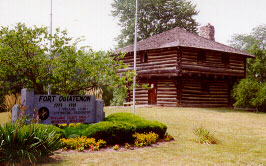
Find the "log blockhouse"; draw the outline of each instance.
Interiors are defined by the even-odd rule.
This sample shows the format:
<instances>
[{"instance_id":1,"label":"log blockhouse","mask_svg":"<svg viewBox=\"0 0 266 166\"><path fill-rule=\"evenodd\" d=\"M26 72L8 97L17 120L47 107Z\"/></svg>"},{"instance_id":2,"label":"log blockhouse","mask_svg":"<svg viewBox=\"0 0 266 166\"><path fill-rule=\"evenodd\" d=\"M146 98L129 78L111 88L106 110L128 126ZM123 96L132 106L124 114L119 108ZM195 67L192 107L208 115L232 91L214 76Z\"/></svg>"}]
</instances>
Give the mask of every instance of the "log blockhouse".
<instances>
[{"instance_id":1,"label":"log blockhouse","mask_svg":"<svg viewBox=\"0 0 266 166\"><path fill-rule=\"evenodd\" d=\"M214 27L209 24L200 29L200 36L195 34L190 33L178 27L138 42L137 45L137 84L149 84L150 89L140 88L136 88L136 102L143 105L176 106L203 107L226 107L231 105L230 100L230 92L234 83L238 80L245 77L246 69L246 58L254 58L254 56L233 48L214 41ZM123 52L127 52L124 58L122 59L124 63L128 64L128 68L119 71L129 70L133 70L133 44L120 50ZM131 91L128 97L128 102L132 101L133 96Z\"/></svg>"}]
</instances>

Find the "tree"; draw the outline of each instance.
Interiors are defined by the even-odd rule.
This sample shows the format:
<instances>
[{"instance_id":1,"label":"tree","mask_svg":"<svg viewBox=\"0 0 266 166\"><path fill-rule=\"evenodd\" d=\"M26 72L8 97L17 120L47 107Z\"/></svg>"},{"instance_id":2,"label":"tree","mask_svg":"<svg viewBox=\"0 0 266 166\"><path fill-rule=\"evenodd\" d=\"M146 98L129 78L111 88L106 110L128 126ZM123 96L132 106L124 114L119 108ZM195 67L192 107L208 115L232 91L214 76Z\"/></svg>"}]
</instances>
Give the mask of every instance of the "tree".
<instances>
[{"instance_id":1,"label":"tree","mask_svg":"<svg viewBox=\"0 0 266 166\"><path fill-rule=\"evenodd\" d=\"M163 32L171 29L178 26L178 27L183 28L190 32L197 33L197 26L199 25L193 17L199 13L196 9L196 5L193 5L190 1L184 0L139 0L138 11L138 41ZM118 47L121 48L128 45L133 43L134 39L134 31L135 17L134 19L135 11L135 0L115 0L112 4L113 10L112 15L119 18L119 24L122 28L121 33L116 39L118 42Z\"/></svg>"},{"instance_id":2,"label":"tree","mask_svg":"<svg viewBox=\"0 0 266 166\"><path fill-rule=\"evenodd\" d=\"M260 82L266 82L266 72L265 74L266 68L266 25L262 25L255 27L250 34L239 34L233 35L232 40L229 41L231 46L232 46L245 52L247 52L251 54L256 56L256 58L254 59L249 58L247 62L247 76L255 79L255 78Z\"/></svg>"},{"instance_id":3,"label":"tree","mask_svg":"<svg viewBox=\"0 0 266 166\"><path fill-rule=\"evenodd\" d=\"M240 34L234 35L230 42L233 47L240 49L249 53L257 57L254 59L249 58L247 62L247 78L240 81L240 83L236 85L233 91L233 96L236 100L235 106L249 107L253 107L260 111L266 111L266 99L265 95L266 87L266 49L265 51L266 45L266 25L260 25L252 30L251 34Z\"/></svg>"},{"instance_id":4,"label":"tree","mask_svg":"<svg viewBox=\"0 0 266 166\"><path fill-rule=\"evenodd\" d=\"M231 40L229 41L230 45L234 47L235 48L239 49L246 52L250 51L250 48L251 50L253 46L256 46L262 50L265 50L266 46L266 25L260 25L252 29L252 32L249 34L237 34L233 35Z\"/></svg>"},{"instance_id":5,"label":"tree","mask_svg":"<svg viewBox=\"0 0 266 166\"><path fill-rule=\"evenodd\" d=\"M107 85L112 87L121 86L132 80L132 72L127 72L117 76L117 70L124 67L120 58L124 55L114 56L109 56L114 53L109 52L105 53L101 51L97 52L94 51L85 47L78 48L77 45L81 40L74 40L68 36L66 30L62 31L58 28L54 35L49 35L46 27L37 27L29 28L19 22L13 29L6 27L2 27L0 31L0 89L1 93L15 92L23 88L33 88L36 93L46 93L48 85L52 85L52 92L59 94L78 94L84 90L88 90L102 86ZM50 51L48 48L49 41L54 40Z\"/></svg>"}]
</instances>

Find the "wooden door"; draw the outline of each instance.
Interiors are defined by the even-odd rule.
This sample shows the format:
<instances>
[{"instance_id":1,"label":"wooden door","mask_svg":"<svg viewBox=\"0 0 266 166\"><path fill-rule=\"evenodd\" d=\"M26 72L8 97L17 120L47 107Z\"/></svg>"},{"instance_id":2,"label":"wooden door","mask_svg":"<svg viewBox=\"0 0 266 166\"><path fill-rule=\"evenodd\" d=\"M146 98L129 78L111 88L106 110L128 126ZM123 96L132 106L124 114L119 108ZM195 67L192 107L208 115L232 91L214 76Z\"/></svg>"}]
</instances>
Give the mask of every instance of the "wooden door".
<instances>
[{"instance_id":1,"label":"wooden door","mask_svg":"<svg viewBox=\"0 0 266 166\"><path fill-rule=\"evenodd\" d=\"M151 87L151 88L148 92L148 104L157 104L157 82L153 80L154 81L150 81L149 83L149 87Z\"/></svg>"}]
</instances>

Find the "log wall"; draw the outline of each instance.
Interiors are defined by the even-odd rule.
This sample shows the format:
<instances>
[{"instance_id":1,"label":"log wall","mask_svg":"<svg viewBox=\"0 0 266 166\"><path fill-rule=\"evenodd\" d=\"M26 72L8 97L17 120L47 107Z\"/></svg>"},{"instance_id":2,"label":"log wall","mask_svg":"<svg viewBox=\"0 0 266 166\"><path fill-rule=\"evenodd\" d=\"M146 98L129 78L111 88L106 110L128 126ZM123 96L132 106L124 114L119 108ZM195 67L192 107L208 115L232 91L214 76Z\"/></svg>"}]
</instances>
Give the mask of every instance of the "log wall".
<instances>
[{"instance_id":1,"label":"log wall","mask_svg":"<svg viewBox=\"0 0 266 166\"><path fill-rule=\"evenodd\" d=\"M219 53L214 51L204 51L205 53L206 61L202 62L198 62L198 53L199 51L187 48L182 48L182 69L183 73L202 73L209 74L224 75L237 76L244 77L245 75L245 59L243 56L226 53ZM223 62L222 64L221 57L225 54L229 55L229 64L227 65L226 66Z\"/></svg>"},{"instance_id":2,"label":"log wall","mask_svg":"<svg viewBox=\"0 0 266 166\"><path fill-rule=\"evenodd\" d=\"M157 85L157 105L160 106L177 106L177 93L176 89L175 80L165 79L158 79L157 81L156 79ZM148 105L148 90L144 88L140 87L137 87L136 90L136 100L137 104L144 105ZM137 82L140 85L145 84L149 84L149 80L142 80ZM130 101L133 101L133 93L134 92L130 91Z\"/></svg>"},{"instance_id":3,"label":"log wall","mask_svg":"<svg viewBox=\"0 0 266 166\"><path fill-rule=\"evenodd\" d=\"M176 86L174 82L176 80L158 79L157 82L157 105L162 106L177 106L177 95Z\"/></svg>"},{"instance_id":4,"label":"log wall","mask_svg":"<svg viewBox=\"0 0 266 166\"><path fill-rule=\"evenodd\" d=\"M229 89L228 80L208 80L209 82L209 92L203 92L202 90L202 86L201 79L197 78L187 78L182 80L182 85L183 83L182 90L182 96L181 100L182 106L195 107L227 107L229 103L228 99L229 95Z\"/></svg>"},{"instance_id":5,"label":"log wall","mask_svg":"<svg viewBox=\"0 0 266 166\"><path fill-rule=\"evenodd\" d=\"M138 105L148 105L148 89L141 87L141 85L146 84L148 84L148 82L144 80L139 80L138 79L137 84L140 86L136 88L135 91L135 100ZM133 101L133 91L130 91L130 96L128 96L130 99L130 101Z\"/></svg>"},{"instance_id":6,"label":"log wall","mask_svg":"<svg viewBox=\"0 0 266 166\"><path fill-rule=\"evenodd\" d=\"M157 49L159 50L155 50L147 51L146 53L148 57L148 61L146 62L141 62L141 57L145 52L142 51L137 53L136 61L137 65L137 72L140 77L140 75L149 76L155 76L167 74L171 76L176 76L176 69L177 53L176 49L169 49L163 50ZM133 53L129 53L122 59L125 64L129 65L127 69L128 70L133 70L134 59L133 61L134 56Z\"/></svg>"},{"instance_id":7,"label":"log wall","mask_svg":"<svg viewBox=\"0 0 266 166\"><path fill-rule=\"evenodd\" d=\"M245 77L246 57L239 55L214 51L189 48L175 47L177 48L150 50L145 52L143 51L137 53L137 69L138 85L149 84L149 80L156 80L157 84L157 105L162 106L177 106L200 107L226 107L230 104L229 97L231 87L233 84L233 79L237 79ZM149 90L138 86L136 89L136 100L137 104L148 105ZM129 70L133 70L133 53L129 53L122 59L124 63L129 65L129 68L120 70L120 71ZM202 81L206 81L209 82L209 92L202 89ZM200 62L198 56L200 51L204 51L205 58ZM148 55L147 62L142 62L142 57L144 53ZM129 97L131 102L133 99L132 90ZM229 63L224 57L225 55L229 57Z\"/></svg>"}]
</instances>

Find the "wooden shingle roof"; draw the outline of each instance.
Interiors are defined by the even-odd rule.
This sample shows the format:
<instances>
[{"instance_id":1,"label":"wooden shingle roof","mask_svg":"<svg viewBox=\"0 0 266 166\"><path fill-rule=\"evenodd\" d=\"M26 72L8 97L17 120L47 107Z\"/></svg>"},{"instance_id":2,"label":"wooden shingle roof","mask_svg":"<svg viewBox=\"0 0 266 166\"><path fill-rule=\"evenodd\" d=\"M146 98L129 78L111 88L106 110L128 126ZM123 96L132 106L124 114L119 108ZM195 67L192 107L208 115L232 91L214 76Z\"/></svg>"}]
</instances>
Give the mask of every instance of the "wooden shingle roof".
<instances>
[{"instance_id":1,"label":"wooden shingle roof","mask_svg":"<svg viewBox=\"0 0 266 166\"><path fill-rule=\"evenodd\" d=\"M137 42L137 51L141 51L148 50L164 48L181 46L179 47L188 47L204 49L212 50L231 53L239 54L251 57L255 57L255 56L241 51L232 47L228 46L200 36L186 31L186 30L177 27L167 31L150 37L141 41ZM133 52L134 48L134 44L128 46L121 49L121 52Z\"/></svg>"}]
</instances>

